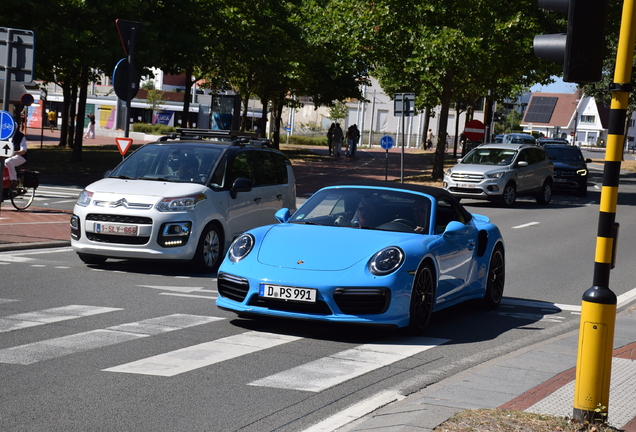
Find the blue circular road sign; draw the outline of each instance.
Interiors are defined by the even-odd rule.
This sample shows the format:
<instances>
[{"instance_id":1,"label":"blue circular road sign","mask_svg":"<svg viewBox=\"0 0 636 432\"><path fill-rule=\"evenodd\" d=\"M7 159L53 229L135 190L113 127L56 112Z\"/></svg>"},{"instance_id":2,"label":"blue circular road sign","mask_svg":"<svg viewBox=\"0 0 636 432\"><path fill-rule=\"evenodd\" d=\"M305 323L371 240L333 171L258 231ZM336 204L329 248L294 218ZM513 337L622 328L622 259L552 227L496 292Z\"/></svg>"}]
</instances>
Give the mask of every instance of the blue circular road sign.
<instances>
[{"instance_id":1,"label":"blue circular road sign","mask_svg":"<svg viewBox=\"0 0 636 432\"><path fill-rule=\"evenodd\" d=\"M6 111L0 110L0 141L6 141L10 139L14 135L16 127L14 120L11 114Z\"/></svg>"},{"instance_id":2,"label":"blue circular road sign","mask_svg":"<svg viewBox=\"0 0 636 432\"><path fill-rule=\"evenodd\" d=\"M394 143L394 138L388 135L384 135L380 140L380 145L383 149L387 150L393 147Z\"/></svg>"}]
</instances>

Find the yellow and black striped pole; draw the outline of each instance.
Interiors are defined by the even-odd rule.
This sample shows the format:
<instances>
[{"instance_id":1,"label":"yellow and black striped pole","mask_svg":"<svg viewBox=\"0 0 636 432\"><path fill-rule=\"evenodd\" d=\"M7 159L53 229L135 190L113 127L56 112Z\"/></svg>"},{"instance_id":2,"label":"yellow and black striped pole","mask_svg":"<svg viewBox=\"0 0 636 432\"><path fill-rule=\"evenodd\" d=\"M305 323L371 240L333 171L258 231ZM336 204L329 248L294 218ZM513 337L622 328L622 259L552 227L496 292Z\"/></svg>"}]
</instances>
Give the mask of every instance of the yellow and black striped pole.
<instances>
[{"instance_id":1,"label":"yellow and black striped pole","mask_svg":"<svg viewBox=\"0 0 636 432\"><path fill-rule=\"evenodd\" d=\"M598 227L593 284L583 295L580 326L574 399L574 419L584 422L606 421L608 412L612 354L616 316L617 297L609 288L610 271L613 266L617 240L618 226L615 221L621 161L623 153L624 131L629 95L632 90L631 80L632 64L636 34L635 0L624 0L614 79L614 83L611 87L612 97Z\"/></svg>"}]
</instances>

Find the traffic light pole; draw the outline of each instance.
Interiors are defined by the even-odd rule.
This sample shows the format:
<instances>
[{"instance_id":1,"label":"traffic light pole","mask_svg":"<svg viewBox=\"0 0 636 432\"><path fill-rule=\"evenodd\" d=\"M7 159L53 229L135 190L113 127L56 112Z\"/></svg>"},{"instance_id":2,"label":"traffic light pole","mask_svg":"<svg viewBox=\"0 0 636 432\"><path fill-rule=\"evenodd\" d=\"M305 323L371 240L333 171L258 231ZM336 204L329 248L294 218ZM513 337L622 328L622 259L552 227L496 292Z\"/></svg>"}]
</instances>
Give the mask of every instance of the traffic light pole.
<instances>
[{"instance_id":1,"label":"traffic light pole","mask_svg":"<svg viewBox=\"0 0 636 432\"><path fill-rule=\"evenodd\" d=\"M606 421L609 403L612 354L616 316L617 300L616 296L609 288L610 271L613 267L619 225L615 221L621 160L623 151L624 133L629 94L632 90L631 80L632 62L636 37L636 0L624 0L614 77L614 84L611 85L612 97L599 217L593 281L593 286L584 293L582 303L575 387L573 409L573 418L582 422Z\"/></svg>"}]
</instances>

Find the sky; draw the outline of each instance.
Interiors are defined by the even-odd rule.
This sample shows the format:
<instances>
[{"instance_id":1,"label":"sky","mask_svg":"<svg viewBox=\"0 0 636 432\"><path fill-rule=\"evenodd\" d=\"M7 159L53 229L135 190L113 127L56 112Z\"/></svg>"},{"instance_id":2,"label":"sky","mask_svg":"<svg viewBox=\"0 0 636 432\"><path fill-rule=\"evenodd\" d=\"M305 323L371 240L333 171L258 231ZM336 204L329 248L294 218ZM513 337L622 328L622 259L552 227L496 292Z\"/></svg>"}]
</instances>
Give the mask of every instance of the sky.
<instances>
[{"instance_id":1,"label":"sky","mask_svg":"<svg viewBox=\"0 0 636 432\"><path fill-rule=\"evenodd\" d=\"M552 77L555 81L555 83L548 85L536 85L531 87L531 92L557 93L575 93L577 86L575 83L564 83L561 77L554 76Z\"/></svg>"}]
</instances>

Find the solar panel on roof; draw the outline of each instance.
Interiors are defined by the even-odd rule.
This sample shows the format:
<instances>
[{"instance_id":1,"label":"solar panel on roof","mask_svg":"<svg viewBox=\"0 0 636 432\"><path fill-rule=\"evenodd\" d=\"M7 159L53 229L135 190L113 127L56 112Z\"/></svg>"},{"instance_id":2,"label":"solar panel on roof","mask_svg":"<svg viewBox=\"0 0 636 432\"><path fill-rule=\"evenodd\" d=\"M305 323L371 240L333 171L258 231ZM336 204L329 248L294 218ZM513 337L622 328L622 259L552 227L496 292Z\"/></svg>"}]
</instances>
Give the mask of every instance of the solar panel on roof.
<instances>
[{"instance_id":1,"label":"solar panel on roof","mask_svg":"<svg viewBox=\"0 0 636 432\"><path fill-rule=\"evenodd\" d=\"M549 123L558 99L557 97L552 97L534 96L531 100L526 112L525 118L525 122Z\"/></svg>"}]
</instances>

